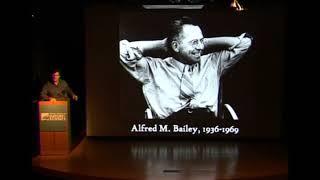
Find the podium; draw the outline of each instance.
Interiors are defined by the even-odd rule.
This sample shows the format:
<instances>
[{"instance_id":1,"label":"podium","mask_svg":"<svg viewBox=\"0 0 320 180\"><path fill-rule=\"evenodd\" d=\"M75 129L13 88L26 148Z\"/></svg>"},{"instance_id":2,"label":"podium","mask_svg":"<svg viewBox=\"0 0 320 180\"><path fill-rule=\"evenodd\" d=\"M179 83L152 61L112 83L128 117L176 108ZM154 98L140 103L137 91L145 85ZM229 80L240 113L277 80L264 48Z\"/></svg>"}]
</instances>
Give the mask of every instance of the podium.
<instances>
[{"instance_id":1,"label":"podium","mask_svg":"<svg viewBox=\"0 0 320 180\"><path fill-rule=\"evenodd\" d=\"M40 155L65 155L71 152L73 144L72 140L71 129L70 106L70 100L65 100L63 101L57 101L53 102L49 101L38 101L39 126L40 132L40 137L39 135L40 143Z\"/></svg>"}]
</instances>

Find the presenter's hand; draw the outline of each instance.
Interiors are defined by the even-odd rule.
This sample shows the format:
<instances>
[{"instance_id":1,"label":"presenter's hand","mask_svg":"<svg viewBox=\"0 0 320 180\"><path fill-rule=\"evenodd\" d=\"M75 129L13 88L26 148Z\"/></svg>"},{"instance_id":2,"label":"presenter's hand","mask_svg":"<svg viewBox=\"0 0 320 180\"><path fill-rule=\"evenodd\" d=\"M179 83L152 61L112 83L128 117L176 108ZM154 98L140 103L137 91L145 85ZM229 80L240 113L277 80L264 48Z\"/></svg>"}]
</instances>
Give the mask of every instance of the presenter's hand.
<instances>
[{"instance_id":1,"label":"presenter's hand","mask_svg":"<svg viewBox=\"0 0 320 180\"><path fill-rule=\"evenodd\" d=\"M57 100L54 98L50 98L50 100L49 98L50 102L55 102Z\"/></svg>"},{"instance_id":2,"label":"presenter's hand","mask_svg":"<svg viewBox=\"0 0 320 180\"><path fill-rule=\"evenodd\" d=\"M78 96L77 95L73 95L72 98L73 100L78 101Z\"/></svg>"}]
</instances>

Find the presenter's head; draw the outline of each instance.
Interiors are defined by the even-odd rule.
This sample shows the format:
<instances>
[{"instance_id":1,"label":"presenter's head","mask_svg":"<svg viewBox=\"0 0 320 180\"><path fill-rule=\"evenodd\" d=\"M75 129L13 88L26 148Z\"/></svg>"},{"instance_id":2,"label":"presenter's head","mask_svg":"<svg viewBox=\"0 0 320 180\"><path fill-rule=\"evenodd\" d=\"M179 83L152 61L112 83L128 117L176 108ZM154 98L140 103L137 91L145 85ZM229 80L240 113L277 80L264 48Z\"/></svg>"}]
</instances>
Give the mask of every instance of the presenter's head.
<instances>
[{"instance_id":1,"label":"presenter's head","mask_svg":"<svg viewBox=\"0 0 320 180\"><path fill-rule=\"evenodd\" d=\"M56 84L59 82L60 78L60 74L61 74L59 69L53 69L55 70L51 71L50 75L51 73L51 81Z\"/></svg>"}]
</instances>

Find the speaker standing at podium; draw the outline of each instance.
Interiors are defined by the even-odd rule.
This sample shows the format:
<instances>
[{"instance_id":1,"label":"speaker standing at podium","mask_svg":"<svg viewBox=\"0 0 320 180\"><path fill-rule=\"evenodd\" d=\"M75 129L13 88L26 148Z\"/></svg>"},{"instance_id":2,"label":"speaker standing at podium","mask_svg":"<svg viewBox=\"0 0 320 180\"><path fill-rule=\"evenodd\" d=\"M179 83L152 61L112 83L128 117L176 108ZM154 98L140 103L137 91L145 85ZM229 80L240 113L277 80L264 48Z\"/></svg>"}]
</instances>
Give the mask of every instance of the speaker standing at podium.
<instances>
[{"instance_id":1,"label":"speaker standing at podium","mask_svg":"<svg viewBox=\"0 0 320 180\"><path fill-rule=\"evenodd\" d=\"M41 100L38 102L38 106L39 128L40 132L39 137L40 155L55 155L68 154L73 148L76 143L79 133L79 117L71 118L71 111L76 110L70 106L69 97L76 101L78 100L78 97L72 90L68 85L66 81L60 79L60 71L56 69L50 72L50 80L46 83L44 85L41 92L40 97ZM71 120L75 119L76 121Z\"/></svg>"},{"instance_id":2,"label":"speaker standing at podium","mask_svg":"<svg viewBox=\"0 0 320 180\"><path fill-rule=\"evenodd\" d=\"M49 80L43 87L40 96L41 100L51 100L49 101L63 100L67 99L69 97L76 101L78 100L78 96L74 93L65 80L60 79L60 70L56 69L51 72L50 82Z\"/></svg>"}]
</instances>

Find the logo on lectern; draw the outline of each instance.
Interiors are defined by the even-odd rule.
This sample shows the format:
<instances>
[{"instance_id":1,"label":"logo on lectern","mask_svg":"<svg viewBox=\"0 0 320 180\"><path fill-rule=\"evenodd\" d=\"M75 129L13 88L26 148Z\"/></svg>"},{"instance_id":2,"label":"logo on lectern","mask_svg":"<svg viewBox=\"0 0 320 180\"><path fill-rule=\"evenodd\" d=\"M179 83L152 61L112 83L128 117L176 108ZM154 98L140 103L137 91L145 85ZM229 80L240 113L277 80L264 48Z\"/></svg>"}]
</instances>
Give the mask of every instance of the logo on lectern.
<instances>
[{"instance_id":1,"label":"logo on lectern","mask_svg":"<svg viewBox=\"0 0 320 180\"><path fill-rule=\"evenodd\" d=\"M60 121L67 120L67 113L41 113L41 115L40 120L43 121L51 121L49 120Z\"/></svg>"}]
</instances>

